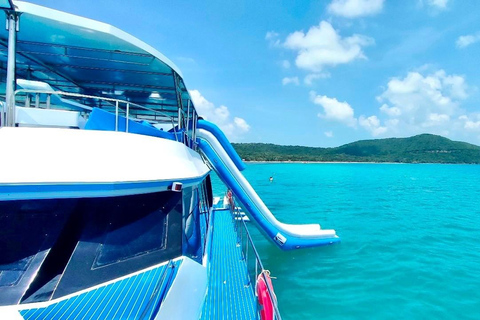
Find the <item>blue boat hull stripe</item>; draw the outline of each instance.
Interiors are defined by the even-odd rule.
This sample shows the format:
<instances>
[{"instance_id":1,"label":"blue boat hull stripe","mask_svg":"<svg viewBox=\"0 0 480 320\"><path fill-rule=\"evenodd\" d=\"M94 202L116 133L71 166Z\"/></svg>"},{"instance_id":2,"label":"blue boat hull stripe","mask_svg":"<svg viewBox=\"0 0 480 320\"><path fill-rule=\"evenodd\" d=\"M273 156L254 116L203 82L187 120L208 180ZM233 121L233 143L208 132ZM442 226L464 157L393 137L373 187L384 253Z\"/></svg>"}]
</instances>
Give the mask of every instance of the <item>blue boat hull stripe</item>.
<instances>
[{"instance_id":1,"label":"blue boat hull stripe","mask_svg":"<svg viewBox=\"0 0 480 320\"><path fill-rule=\"evenodd\" d=\"M149 193L167 190L171 186L173 182L180 182L185 186L190 186L198 184L208 175L207 174L195 178L179 180L151 181L123 182L101 183L87 183L55 184L0 184L0 201L7 200L45 199L58 198L104 197L121 196L145 193Z\"/></svg>"}]
</instances>

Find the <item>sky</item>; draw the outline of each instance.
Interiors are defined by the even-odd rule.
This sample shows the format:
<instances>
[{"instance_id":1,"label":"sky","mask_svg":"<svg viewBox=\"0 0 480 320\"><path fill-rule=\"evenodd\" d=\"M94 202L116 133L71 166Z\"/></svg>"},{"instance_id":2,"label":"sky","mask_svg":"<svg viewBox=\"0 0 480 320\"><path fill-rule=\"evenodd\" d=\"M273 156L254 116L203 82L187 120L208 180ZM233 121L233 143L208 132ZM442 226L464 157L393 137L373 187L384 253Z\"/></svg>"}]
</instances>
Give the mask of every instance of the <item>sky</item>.
<instances>
[{"instance_id":1,"label":"sky","mask_svg":"<svg viewBox=\"0 0 480 320\"><path fill-rule=\"evenodd\" d=\"M411 136L423 133L438 134L452 139L480 145L480 7L477 0L326 0L322 1L294 0L231 1L217 0L161 1L151 0L133 1L111 0L34 0L30 2L108 23L129 33L154 47L173 61L180 69L199 114L220 126L232 142L254 142L321 147L333 147L358 140Z\"/></svg>"}]
</instances>

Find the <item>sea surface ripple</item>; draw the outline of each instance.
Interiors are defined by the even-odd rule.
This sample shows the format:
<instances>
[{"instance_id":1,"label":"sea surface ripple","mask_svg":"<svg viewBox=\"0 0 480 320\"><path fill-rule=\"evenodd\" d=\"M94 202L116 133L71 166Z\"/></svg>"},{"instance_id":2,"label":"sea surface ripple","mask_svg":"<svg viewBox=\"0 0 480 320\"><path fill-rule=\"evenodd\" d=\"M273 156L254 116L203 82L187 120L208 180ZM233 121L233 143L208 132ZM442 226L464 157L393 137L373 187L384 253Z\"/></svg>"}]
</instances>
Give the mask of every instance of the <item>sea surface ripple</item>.
<instances>
[{"instance_id":1,"label":"sea surface ripple","mask_svg":"<svg viewBox=\"0 0 480 320\"><path fill-rule=\"evenodd\" d=\"M252 225L251 230L264 264L277 279L273 281L283 319L480 319L480 165L392 164L295 163L267 164L248 164L244 174L265 203L280 221L288 223L320 223L323 229L335 229L343 242L339 244L325 247L283 252L267 241ZM219 195L226 190L214 179L214 192Z\"/></svg>"}]
</instances>

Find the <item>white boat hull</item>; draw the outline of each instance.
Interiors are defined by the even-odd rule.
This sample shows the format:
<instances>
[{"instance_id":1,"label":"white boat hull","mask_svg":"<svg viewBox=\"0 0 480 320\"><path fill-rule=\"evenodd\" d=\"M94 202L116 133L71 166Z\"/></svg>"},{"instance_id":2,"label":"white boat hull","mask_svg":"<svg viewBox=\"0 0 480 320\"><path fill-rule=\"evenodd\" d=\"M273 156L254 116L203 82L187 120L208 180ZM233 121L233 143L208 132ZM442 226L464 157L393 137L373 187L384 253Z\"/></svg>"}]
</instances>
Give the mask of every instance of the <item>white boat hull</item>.
<instances>
[{"instance_id":1,"label":"white boat hull","mask_svg":"<svg viewBox=\"0 0 480 320\"><path fill-rule=\"evenodd\" d=\"M53 193L59 192L58 197L114 196L161 191L169 188L172 182L181 182L186 186L195 184L202 180L209 171L198 153L179 142L142 135L120 132L64 129L60 128L17 128L5 127L0 129L0 142L2 149L8 156L2 158L1 164L3 169L0 178L0 200L37 199L55 197Z\"/></svg>"}]
</instances>

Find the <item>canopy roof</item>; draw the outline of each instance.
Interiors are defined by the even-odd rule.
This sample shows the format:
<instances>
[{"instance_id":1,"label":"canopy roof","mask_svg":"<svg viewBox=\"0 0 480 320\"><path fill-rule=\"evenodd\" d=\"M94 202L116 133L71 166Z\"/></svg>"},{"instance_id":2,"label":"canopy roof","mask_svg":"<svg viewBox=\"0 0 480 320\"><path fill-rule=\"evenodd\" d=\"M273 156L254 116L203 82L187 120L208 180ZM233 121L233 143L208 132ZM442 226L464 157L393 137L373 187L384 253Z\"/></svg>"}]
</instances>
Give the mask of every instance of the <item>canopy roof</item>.
<instances>
[{"instance_id":1,"label":"canopy roof","mask_svg":"<svg viewBox=\"0 0 480 320\"><path fill-rule=\"evenodd\" d=\"M169 59L152 47L132 36L108 24L24 2L15 2L15 11L20 13L19 31L17 37L16 78L46 82L56 90L127 100L150 108L168 113L173 116L177 116L179 105L185 108L189 104L190 97L182 79L181 72ZM5 85L7 58L8 31L2 30L0 34L0 68L3 93L5 92Z\"/></svg>"},{"instance_id":2,"label":"canopy roof","mask_svg":"<svg viewBox=\"0 0 480 320\"><path fill-rule=\"evenodd\" d=\"M12 0L0 0L0 9L5 9L12 10L13 8L13 4Z\"/></svg>"}]
</instances>

